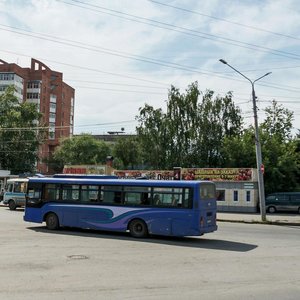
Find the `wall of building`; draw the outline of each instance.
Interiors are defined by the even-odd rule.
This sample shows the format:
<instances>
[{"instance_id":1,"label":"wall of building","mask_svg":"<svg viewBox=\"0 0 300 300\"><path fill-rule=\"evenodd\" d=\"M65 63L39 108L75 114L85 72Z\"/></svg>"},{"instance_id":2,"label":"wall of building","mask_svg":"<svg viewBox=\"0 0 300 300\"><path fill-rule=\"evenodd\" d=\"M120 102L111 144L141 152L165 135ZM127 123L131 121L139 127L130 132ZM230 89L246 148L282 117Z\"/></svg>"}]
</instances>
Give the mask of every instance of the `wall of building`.
<instances>
[{"instance_id":1,"label":"wall of building","mask_svg":"<svg viewBox=\"0 0 300 300\"><path fill-rule=\"evenodd\" d=\"M42 160L49 158L59 143L60 138L71 136L73 134L74 120L74 106L75 90L70 86L63 82L63 74L52 70L43 63L35 59L31 59L31 68L23 68L15 64L10 64L0 59L0 92L7 86L13 84L17 89L17 96L20 102L25 101L38 104L38 109L43 115L41 124L48 127L48 136L44 143L39 147L39 160L37 163L37 171L41 173L47 174L52 172ZM10 74L10 80L6 80L7 74Z\"/></svg>"}]
</instances>

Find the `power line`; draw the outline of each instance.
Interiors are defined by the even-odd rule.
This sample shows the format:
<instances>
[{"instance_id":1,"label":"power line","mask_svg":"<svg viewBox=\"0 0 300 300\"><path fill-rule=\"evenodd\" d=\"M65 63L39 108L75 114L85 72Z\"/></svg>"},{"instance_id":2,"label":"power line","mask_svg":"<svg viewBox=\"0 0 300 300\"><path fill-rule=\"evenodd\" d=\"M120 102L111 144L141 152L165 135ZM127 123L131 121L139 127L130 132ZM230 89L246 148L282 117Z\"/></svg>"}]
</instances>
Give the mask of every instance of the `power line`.
<instances>
[{"instance_id":1,"label":"power line","mask_svg":"<svg viewBox=\"0 0 300 300\"><path fill-rule=\"evenodd\" d=\"M269 53L275 55L287 57L291 59L300 59L300 55L297 54L279 50L244 42L211 34L205 33L200 31L187 28L150 19L126 13L116 10L106 8L101 6L85 3L81 1L75 0L70 0L70 1L81 4L85 5L87 6L82 6L72 3L67 2L62 0L55 0L63 3L73 6L110 15L120 18L144 24L168 30L177 32L188 35L195 36L215 41L244 48L262 52ZM166 26L168 27L162 27L161 25ZM99 9L101 10L95 10L95 8ZM118 13L116 14L112 13Z\"/></svg>"},{"instance_id":2,"label":"power line","mask_svg":"<svg viewBox=\"0 0 300 300\"><path fill-rule=\"evenodd\" d=\"M287 69L291 69L300 68L300 65L296 65L298 66L291 66L275 67L271 67L272 70L278 70ZM271 68L263 68L259 69L254 69L246 70L242 70L243 73L248 72L266 71L267 71L271 70L269 69ZM222 72L222 74L234 74L234 71L228 71L226 72ZM151 0L147 0L149 1Z\"/></svg>"},{"instance_id":3,"label":"power line","mask_svg":"<svg viewBox=\"0 0 300 300\"><path fill-rule=\"evenodd\" d=\"M161 82L144 79L141 78L117 73L100 70L98 69L81 66L76 65L72 64L65 63L53 60L42 58L36 58L40 60L46 61L57 64L74 68L77 68L82 70L86 70L90 71L104 74L109 75L125 78L131 79L139 81L152 83L157 84L159 84L163 86L169 86L169 84L161 83ZM1 51L8 53L14 54L26 57L31 57L30 55L26 55L11 51L9 51L1 49Z\"/></svg>"},{"instance_id":4,"label":"power line","mask_svg":"<svg viewBox=\"0 0 300 300\"><path fill-rule=\"evenodd\" d=\"M97 69L80 66L66 63L64 63L53 60L42 58L37 58L44 61L47 61L61 65L62 65L75 68L83 69L95 72L126 78L137 80L145 82L154 83L156 84L167 85L160 82L150 80L142 79L137 77L125 75L117 73L110 72ZM188 71L193 73L197 73L208 76L214 76L216 77L228 79L240 82L245 82L244 80L240 79L233 79L232 76L228 77L228 76L217 75L217 73L211 72L210 71L211 75L207 72L203 72L195 70L190 70L187 68L182 68L164 65L167 67ZM259 83L257 85L274 88L276 89L288 91L293 92L298 92L297 87L292 87L297 90L295 90L284 88L280 88L279 86L281 85L277 84L272 85ZM2 49L1 51L27 57L31 57L28 55L26 55L18 53L11 51L4 50ZM76 47L75 45L72 46Z\"/></svg>"},{"instance_id":5,"label":"power line","mask_svg":"<svg viewBox=\"0 0 300 300\"><path fill-rule=\"evenodd\" d=\"M30 32L31 34L19 32L12 30L0 28L2 30L12 32L17 34L24 35L53 42L83 49L93 51L99 52L115 56L131 59L163 66L165 67L172 68L205 75L209 75L213 74L218 77L228 79L227 76L216 75L220 72L215 72L204 70L206 71L202 71L196 68L191 67L178 64L161 60L158 60L142 56L138 56L133 54L113 50L106 48L95 46L72 40L63 39L55 36L47 35L41 33L37 33L32 31L20 29L19 28L0 24L0 26L11 28L23 31ZM286 86L289 88L295 88L297 93L298 88L294 87ZM269 82L266 86L272 86ZM275 84L277 89L279 84ZM80 45L88 45L86 46L78 46ZM37 35L43 35L43 36L35 36ZM48 38L42 37L44 36ZM97 50L102 49L104 50ZM72 0L70 1L76 1Z\"/></svg>"},{"instance_id":6,"label":"power line","mask_svg":"<svg viewBox=\"0 0 300 300\"><path fill-rule=\"evenodd\" d=\"M88 83L92 83L104 85L110 85L121 86L125 86L141 88L158 89L166 89L163 87L154 86L144 85L136 85L132 84L116 83L109 82L95 81L80 80L76 79L66 79L66 81L81 82Z\"/></svg>"},{"instance_id":7,"label":"power line","mask_svg":"<svg viewBox=\"0 0 300 300\"><path fill-rule=\"evenodd\" d=\"M264 29L253 26L248 25L237 22L232 21L214 16L209 15L205 14L195 11L179 7L157 1L151 0L147 0L150 2L151 2L164 6L173 8L177 10L179 10L198 15L213 19L219 21L228 23L247 28L275 35L300 41L300 38L293 36Z\"/></svg>"},{"instance_id":8,"label":"power line","mask_svg":"<svg viewBox=\"0 0 300 300\"><path fill-rule=\"evenodd\" d=\"M296 97L298 96L287 96L277 95L275 96L273 95L259 94L260 97L269 97L273 98L288 99L299 99L300 101L300 96ZM250 95L250 92L249 94L247 93L233 93L235 97L238 97L238 95ZM221 93L225 93L227 92L223 92Z\"/></svg>"},{"instance_id":9,"label":"power line","mask_svg":"<svg viewBox=\"0 0 300 300\"><path fill-rule=\"evenodd\" d=\"M277 101L276 99L276 102L281 103L291 103L292 105L292 103L296 104L300 104L300 102L298 101ZM273 102L273 100L259 100L259 102Z\"/></svg>"},{"instance_id":10,"label":"power line","mask_svg":"<svg viewBox=\"0 0 300 300\"><path fill-rule=\"evenodd\" d=\"M115 125L129 123L135 122L135 120L123 120L125 121L112 122L93 124L78 125L74 126L73 125L57 126L47 126L27 127L0 127L0 132L3 131L25 131L30 130L57 129L64 129L72 127L76 128L81 127L100 126Z\"/></svg>"},{"instance_id":11,"label":"power line","mask_svg":"<svg viewBox=\"0 0 300 300\"><path fill-rule=\"evenodd\" d=\"M102 53L123 58L125 58L139 61L153 64L176 69L197 73L207 75L211 73L214 74L221 74L223 73L210 71L206 70L202 71L196 68L175 63L162 60L154 59L138 55L118 51L97 46L79 42L78 41L63 39L54 36L38 33L31 31L25 30L10 26L0 24L0 26L6 27L13 28L17 30L24 31L32 33L33 34L19 32L14 30L0 28L0 30L6 31L14 33L44 40L73 47L80 48L86 50ZM43 35L45 36L38 36Z\"/></svg>"},{"instance_id":12,"label":"power line","mask_svg":"<svg viewBox=\"0 0 300 300\"><path fill-rule=\"evenodd\" d=\"M130 90L114 89L105 88L91 87L80 86L76 86L76 88L91 89L106 91L119 92L117 93L122 92L136 93L147 94L152 94L161 95L165 95L165 93L155 92L148 92L142 91Z\"/></svg>"}]
</instances>

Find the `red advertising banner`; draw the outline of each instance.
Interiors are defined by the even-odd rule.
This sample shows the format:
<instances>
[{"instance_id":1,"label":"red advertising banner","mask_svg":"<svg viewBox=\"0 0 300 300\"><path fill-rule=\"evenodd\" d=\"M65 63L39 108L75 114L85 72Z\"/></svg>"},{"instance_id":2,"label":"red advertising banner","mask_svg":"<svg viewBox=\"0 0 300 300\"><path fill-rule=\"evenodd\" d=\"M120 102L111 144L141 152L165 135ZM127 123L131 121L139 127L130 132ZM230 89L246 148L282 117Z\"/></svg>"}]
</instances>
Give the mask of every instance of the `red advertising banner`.
<instances>
[{"instance_id":1,"label":"red advertising banner","mask_svg":"<svg viewBox=\"0 0 300 300\"><path fill-rule=\"evenodd\" d=\"M223 181L253 181L253 169L249 168L178 168L174 168L174 170L114 170L106 166L88 165L68 165L64 167L63 173L68 174L102 174L111 175L112 173L117 176L121 179L133 179L142 178L156 180L200 180Z\"/></svg>"},{"instance_id":2,"label":"red advertising banner","mask_svg":"<svg viewBox=\"0 0 300 300\"><path fill-rule=\"evenodd\" d=\"M107 173L106 166L87 165L65 165L63 171L64 174L96 174L103 175Z\"/></svg>"},{"instance_id":3,"label":"red advertising banner","mask_svg":"<svg viewBox=\"0 0 300 300\"><path fill-rule=\"evenodd\" d=\"M252 169L250 168L192 168L188 169L183 169L182 172L182 179L187 180L201 180L224 181L252 181Z\"/></svg>"},{"instance_id":4,"label":"red advertising banner","mask_svg":"<svg viewBox=\"0 0 300 300\"><path fill-rule=\"evenodd\" d=\"M173 180L174 175L174 171L170 171L146 170L116 170L112 173L117 176L121 179L133 179L142 178L156 180Z\"/></svg>"},{"instance_id":5,"label":"red advertising banner","mask_svg":"<svg viewBox=\"0 0 300 300\"><path fill-rule=\"evenodd\" d=\"M182 180L200 180L223 181L252 181L253 170L250 168L181 168L181 174ZM122 179L133 179L142 178L156 180L174 180L174 170L167 171L149 170L116 170L112 173Z\"/></svg>"}]
</instances>

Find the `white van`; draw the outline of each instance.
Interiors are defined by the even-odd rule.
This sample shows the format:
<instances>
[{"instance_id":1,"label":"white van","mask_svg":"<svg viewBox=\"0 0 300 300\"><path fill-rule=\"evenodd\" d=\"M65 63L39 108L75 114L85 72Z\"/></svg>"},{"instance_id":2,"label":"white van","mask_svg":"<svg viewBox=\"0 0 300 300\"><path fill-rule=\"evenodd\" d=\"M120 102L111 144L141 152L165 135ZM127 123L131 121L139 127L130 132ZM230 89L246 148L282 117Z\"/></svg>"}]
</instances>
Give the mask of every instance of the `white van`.
<instances>
[{"instance_id":1,"label":"white van","mask_svg":"<svg viewBox=\"0 0 300 300\"><path fill-rule=\"evenodd\" d=\"M10 210L14 210L18 207L20 207L25 206L25 202L26 198L25 199L27 189L28 179L29 178L16 178L12 179L8 179L6 189L3 196L3 204L5 204L9 206Z\"/></svg>"}]
</instances>

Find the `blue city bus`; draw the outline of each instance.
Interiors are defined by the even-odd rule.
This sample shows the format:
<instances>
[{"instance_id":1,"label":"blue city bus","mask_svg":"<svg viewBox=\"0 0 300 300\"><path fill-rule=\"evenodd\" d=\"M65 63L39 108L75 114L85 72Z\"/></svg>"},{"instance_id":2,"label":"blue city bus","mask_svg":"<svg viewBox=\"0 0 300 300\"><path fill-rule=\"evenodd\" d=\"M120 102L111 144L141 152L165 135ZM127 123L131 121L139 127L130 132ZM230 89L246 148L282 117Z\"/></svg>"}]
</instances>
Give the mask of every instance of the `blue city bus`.
<instances>
[{"instance_id":1,"label":"blue city bus","mask_svg":"<svg viewBox=\"0 0 300 300\"><path fill-rule=\"evenodd\" d=\"M24 217L24 221L39 223L45 222L48 229L55 230L61 227L67 227L124 232L129 231L134 238L145 237L149 234L171 236L199 236L217 230L216 219L216 213L217 209L215 184L208 181L173 181L101 179L65 178L29 178Z\"/></svg>"}]
</instances>

